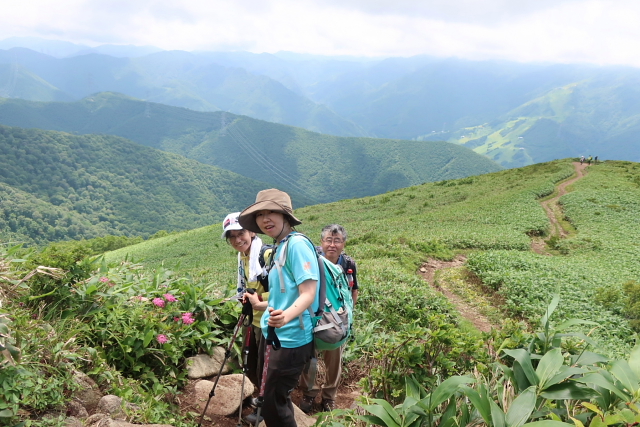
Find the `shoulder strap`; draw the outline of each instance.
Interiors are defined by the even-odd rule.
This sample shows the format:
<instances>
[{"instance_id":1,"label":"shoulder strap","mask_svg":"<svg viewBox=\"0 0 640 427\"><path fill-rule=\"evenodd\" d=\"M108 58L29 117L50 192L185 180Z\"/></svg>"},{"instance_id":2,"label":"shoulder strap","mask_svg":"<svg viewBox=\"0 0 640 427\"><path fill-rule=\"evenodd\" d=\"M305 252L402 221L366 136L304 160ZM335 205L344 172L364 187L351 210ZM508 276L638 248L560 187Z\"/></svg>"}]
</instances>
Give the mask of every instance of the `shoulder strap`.
<instances>
[{"instance_id":1,"label":"shoulder strap","mask_svg":"<svg viewBox=\"0 0 640 427\"><path fill-rule=\"evenodd\" d=\"M295 232L287 236L280 243L282 246L281 252L275 260L274 264L278 272L280 283L280 289L283 294L285 292L284 279L284 275L282 271L286 261L288 245L290 237L295 236L300 236L306 238L313 248L315 253L315 245L305 234ZM316 251L319 270L319 308L318 312L321 313L324 308L326 297L326 278L323 264L319 256ZM302 314L300 314L299 319L301 329L304 329L304 324ZM308 311L312 319L315 315L310 305Z\"/></svg>"}]
</instances>

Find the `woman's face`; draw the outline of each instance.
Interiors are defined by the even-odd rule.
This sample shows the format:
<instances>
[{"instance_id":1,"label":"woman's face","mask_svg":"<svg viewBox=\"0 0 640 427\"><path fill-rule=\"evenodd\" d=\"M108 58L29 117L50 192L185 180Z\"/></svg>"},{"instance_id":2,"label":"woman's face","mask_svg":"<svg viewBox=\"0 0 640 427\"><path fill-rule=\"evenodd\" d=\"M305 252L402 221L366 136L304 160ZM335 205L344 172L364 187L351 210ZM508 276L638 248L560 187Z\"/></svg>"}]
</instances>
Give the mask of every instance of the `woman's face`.
<instances>
[{"instance_id":1,"label":"woman's face","mask_svg":"<svg viewBox=\"0 0 640 427\"><path fill-rule=\"evenodd\" d=\"M263 233L274 239L282 238L288 234L291 228L282 213L268 210L261 210L256 213L256 223Z\"/></svg>"},{"instance_id":2,"label":"woman's face","mask_svg":"<svg viewBox=\"0 0 640 427\"><path fill-rule=\"evenodd\" d=\"M228 240L232 247L236 250L245 254L249 252L253 238L255 237L255 233L244 229L240 230L234 230L228 231Z\"/></svg>"}]
</instances>

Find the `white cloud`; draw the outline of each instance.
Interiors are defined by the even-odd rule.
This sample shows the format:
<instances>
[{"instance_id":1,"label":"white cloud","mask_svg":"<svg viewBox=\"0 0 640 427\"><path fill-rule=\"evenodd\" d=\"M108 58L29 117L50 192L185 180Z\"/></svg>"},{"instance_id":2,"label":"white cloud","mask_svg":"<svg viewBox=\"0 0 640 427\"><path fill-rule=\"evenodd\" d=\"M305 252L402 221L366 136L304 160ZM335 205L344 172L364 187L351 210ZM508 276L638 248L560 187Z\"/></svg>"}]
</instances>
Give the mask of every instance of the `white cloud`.
<instances>
[{"instance_id":1,"label":"white cloud","mask_svg":"<svg viewBox=\"0 0 640 427\"><path fill-rule=\"evenodd\" d=\"M480 59L495 58L520 61L583 62L640 66L636 53L640 50L640 3L633 0L282 0L241 0L235 1L197 0L110 0L36 0L18 3L8 0L0 0L0 39L16 36L41 36L94 45L109 43L153 45L166 49L198 50L249 50L255 52L275 52L281 50L322 54L342 54L372 56L406 56L424 54Z\"/></svg>"}]
</instances>

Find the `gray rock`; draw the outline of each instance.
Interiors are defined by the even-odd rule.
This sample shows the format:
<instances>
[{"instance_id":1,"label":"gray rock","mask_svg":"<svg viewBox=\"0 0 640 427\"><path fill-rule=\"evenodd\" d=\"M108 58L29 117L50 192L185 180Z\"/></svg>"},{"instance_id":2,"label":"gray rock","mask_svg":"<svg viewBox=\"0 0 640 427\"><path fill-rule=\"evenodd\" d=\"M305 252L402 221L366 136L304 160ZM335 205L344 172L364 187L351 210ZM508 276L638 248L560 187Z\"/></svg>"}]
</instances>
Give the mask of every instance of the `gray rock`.
<instances>
[{"instance_id":1,"label":"gray rock","mask_svg":"<svg viewBox=\"0 0 640 427\"><path fill-rule=\"evenodd\" d=\"M84 427L83 422L79 419L73 416L70 416L65 419L64 423L65 427Z\"/></svg>"},{"instance_id":2,"label":"gray rock","mask_svg":"<svg viewBox=\"0 0 640 427\"><path fill-rule=\"evenodd\" d=\"M88 417L85 421L85 425L88 427L98 424L101 420L109 418L107 414L100 413L96 413Z\"/></svg>"},{"instance_id":3,"label":"gray rock","mask_svg":"<svg viewBox=\"0 0 640 427\"><path fill-rule=\"evenodd\" d=\"M74 371L73 376L74 382L79 386L73 394L73 398L84 406L87 412L90 413L94 412L97 406L99 401L102 397L102 393L96 383L90 377L83 373L78 371Z\"/></svg>"},{"instance_id":4,"label":"gray rock","mask_svg":"<svg viewBox=\"0 0 640 427\"><path fill-rule=\"evenodd\" d=\"M294 413L296 422L298 427L313 427L316 423L317 419L309 416L302 411L298 406L294 404Z\"/></svg>"},{"instance_id":5,"label":"gray rock","mask_svg":"<svg viewBox=\"0 0 640 427\"><path fill-rule=\"evenodd\" d=\"M221 366L224 359L225 349L221 347L215 347L212 356L201 354L186 359L186 364L188 376L189 379L198 379L218 375ZM231 371L228 361L223 368L222 374L225 374Z\"/></svg>"},{"instance_id":6,"label":"gray rock","mask_svg":"<svg viewBox=\"0 0 640 427\"><path fill-rule=\"evenodd\" d=\"M105 414L94 414L86 420L86 427L173 427L172 425L166 424L150 424L146 425L136 424L132 424L123 420L114 420L109 417Z\"/></svg>"},{"instance_id":7,"label":"gray rock","mask_svg":"<svg viewBox=\"0 0 640 427\"><path fill-rule=\"evenodd\" d=\"M115 419L125 419L126 415L121 407L123 403L121 398L117 396L113 395L106 395L101 398L99 402L97 407L97 411L101 413L108 414L110 418Z\"/></svg>"},{"instance_id":8,"label":"gray rock","mask_svg":"<svg viewBox=\"0 0 640 427\"><path fill-rule=\"evenodd\" d=\"M67 414L73 417L80 419L86 419L89 415L87 409L78 401L74 400L67 403Z\"/></svg>"},{"instance_id":9,"label":"gray rock","mask_svg":"<svg viewBox=\"0 0 640 427\"><path fill-rule=\"evenodd\" d=\"M212 398L207 409L206 415L230 415L237 411L240 405L240 392L242 385L242 374L234 374L221 377L216 387L215 394ZM194 399L197 403L201 411L203 411L214 383L213 381L201 380L195 384L195 394ZM254 387L252 383L246 379L245 381L243 395L245 398L253 393Z\"/></svg>"}]
</instances>

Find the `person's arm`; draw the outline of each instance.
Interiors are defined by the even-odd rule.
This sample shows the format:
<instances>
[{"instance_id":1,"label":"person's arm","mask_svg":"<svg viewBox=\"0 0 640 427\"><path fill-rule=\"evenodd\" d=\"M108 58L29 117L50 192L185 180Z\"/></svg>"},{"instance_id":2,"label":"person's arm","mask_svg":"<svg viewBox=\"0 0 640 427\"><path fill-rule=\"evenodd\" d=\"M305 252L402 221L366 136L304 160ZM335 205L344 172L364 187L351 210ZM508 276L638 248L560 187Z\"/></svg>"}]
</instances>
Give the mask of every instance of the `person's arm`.
<instances>
[{"instance_id":1,"label":"person's arm","mask_svg":"<svg viewBox=\"0 0 640 427\"><path fill-rule=\"evenodd\" d=\"M271 307L268 308L270 315L268 322L268 325L278 328L282 327L294 319L295 319L311 306L315 298L316 294L317 281L315 280L309 279L298 285L299 295L298 297L291 306L284 310L280 309L276 310Z\"/></svg>"},{"instance_id":2,"label":"person's arm","mask_svg":"<svg viewBox=\"0 0 640 427\"><path fill-rule=\"evenodd\" d=\"M352 289L352 294L353 306L355 307L358 297L358 291L359 287L357 271L357 266L356 262L352 258L352 272L354 285Z\"/></svg>"},{"instance_id":3,"label":"person's arm","mask_svg":"<svg viewBox=\"0 0 640 427\"><path fill-rule=\"evenodd\" d=\"M256 293L251 294L253 293L245 292L244 297L250 301L253 309L259 311L265 311L268 306L268 301L263 301L260 296Z\"/></svg>"}]
</instances>

